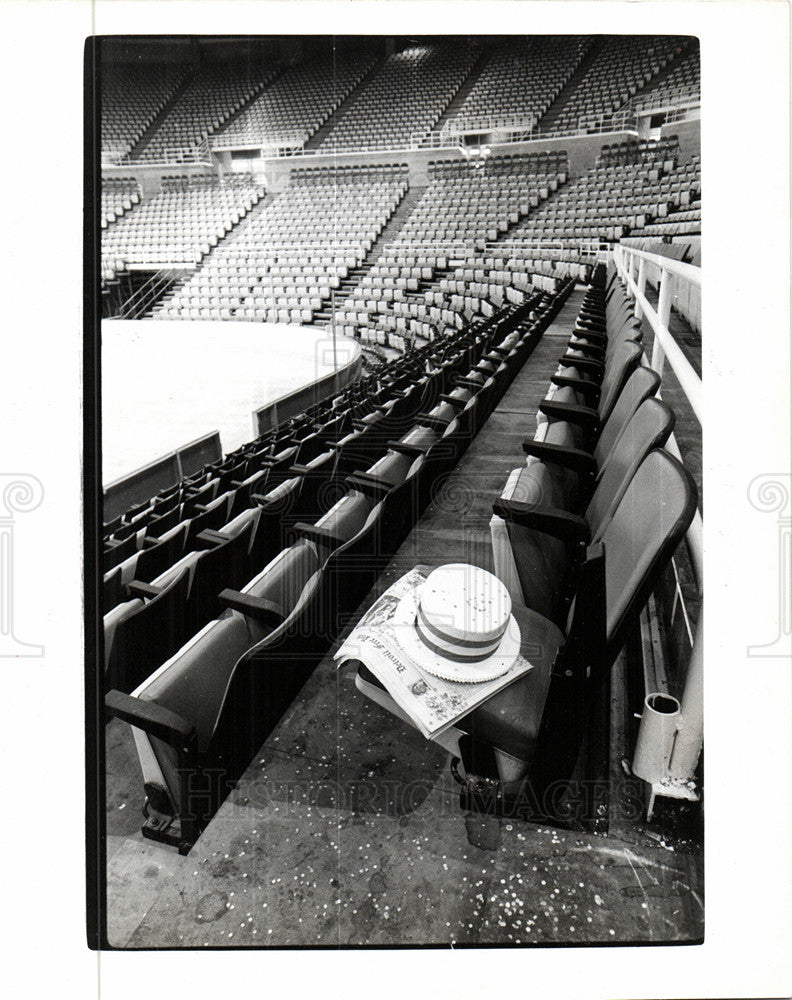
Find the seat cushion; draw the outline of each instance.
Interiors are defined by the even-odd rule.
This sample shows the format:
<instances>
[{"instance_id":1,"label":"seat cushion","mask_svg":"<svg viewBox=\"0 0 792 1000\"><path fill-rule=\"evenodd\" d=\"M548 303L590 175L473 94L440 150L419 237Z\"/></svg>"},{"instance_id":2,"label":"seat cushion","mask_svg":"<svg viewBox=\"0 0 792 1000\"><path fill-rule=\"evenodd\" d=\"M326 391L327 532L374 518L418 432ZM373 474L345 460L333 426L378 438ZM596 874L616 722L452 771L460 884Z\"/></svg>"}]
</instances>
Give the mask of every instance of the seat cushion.
<instances>
[{"instance_id":1,"label":"seat cushion","mask_svg":"<svg viewBox=\"0 0 792 1000\"><path fill-rule=\"evenodd\" d=\"M458 727L476 738L517 759L527 762L531 760L536 742L549 686L551 670L557 651L564 641L564 633L550 621L530 609L515 606L513 612L522 633L521 652L534 666L530 672L500 691L458 723Z\"/></svg>"},{"instance_id":2,"label":"seat cushion","mask_svg":"<svg viewBox=\"0 0 792 1000\"><path fill-rule=\"evenodd\" d=\"M455 724L455 729L469 734L518 760L531 762L549 686L550 674L557 650L564 641L564 635L554 624L532 610L515 605L512 611L521 629L521 652L534 666L530 672L500 691L487 701ZM385 690L381 682L361 663L358 667L359 676L366 683ZM392 708L397 714L400 710Z\"/></svg>"}]
</instances>

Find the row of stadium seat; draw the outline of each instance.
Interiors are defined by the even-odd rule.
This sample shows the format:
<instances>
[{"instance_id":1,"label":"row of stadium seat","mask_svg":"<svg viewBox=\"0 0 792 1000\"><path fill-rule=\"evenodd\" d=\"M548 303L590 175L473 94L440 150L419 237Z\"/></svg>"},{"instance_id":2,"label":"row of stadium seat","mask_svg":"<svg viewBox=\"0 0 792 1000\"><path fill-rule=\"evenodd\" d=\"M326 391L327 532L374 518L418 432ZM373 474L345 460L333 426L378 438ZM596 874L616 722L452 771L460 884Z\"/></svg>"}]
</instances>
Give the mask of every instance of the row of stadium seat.
<instances>
[{"instance_id":1,"label":"row of stadium seat","mask_svg":"<svg viewBox=\"0 0 792 1000\"><path fill-rule=\"evenodd\" d=\"M263 190L249 182L243 186L221 184L216 178L212 184L189 185L185 188L175 180L160 192L137 206L104 230L101 251L103 276L107 281L130 264L148 265L153 269L164 263L197 263L244 217L263 195Z\"/></svg>"},{"instance_id":2,"label":"row of stadium seat","mask_svg":"<svg viewBox=\"0 0 792 1000\"><path fill-rule=\"evenodd\" d=\"M190 74L182 65L145 66L122 64L109 66L103 81L102 149L128 154L164 109L165 113L150 139L132 155L144 161L162 158L170 150L190 150L207 135L217 136L220 145L265 145L268 140L300 148L340 108L339 119L322 142L321 148L405 147L412 133L428 133L480 57L481 66L470 90L453 116L457 122L515 120L530 128L538 124L572 76L592 44L598 47L592 64L577 82L554 124L559 128L575 128L581 118L595 120L621 107L652 105L697 96L700 86L699 49L690 47L688 38L606 38L594 43L588 38L538 36L504 41L480 53L465 43L415 46L387 58L345 108L341 106L377 63L372 51L326 56L288 68L259 64L219 68L203 67ZM651 83L674 58L679 62L655 89ZM172 107L165 108L180 86L182 90Z\"/></svg>"},{"instance_id":3,"label":"row of stadium seat","mask_svg":"<svg viewBox=\"0 0 792 1000\"><path fill-rule=\"evenodd\" d=\"M251 64L246 61L242 66L199 70L193 76L175 104L168 109L150 140L134 153L134 158L144 161L161 160L168 150L194 148L203 138L215 132L233 115L238 111L275 76L275 67Z\"/></svg>"},{"instance_id":4,"label":"row of stadium seat","mask_svg":"<svg viewBox=\"0 0 792 1000\"><path fill-rule=\"evenodd\" d=\"M654 79L679 52L684 40L671 36L651 37L613 36L604 40L592 63L582 77L576 89L558 115L553 127L557 129L574 129L581 125L593 125L623 107L627 101Z\"/></svg>"},{"instance_id":5,"label":"row of stadium seat","mask_svg":"<svg viewBox=\"0 0 792 1000\"><path fill-rule=\"evenodd\" d=\"M531 351L563 300L562 294L545 316L525 325L518 310L456 340L460 350L431 364L403 395L398 419L389 419L394 410L379 414L370 427L379 428L380 457L364 471L354 471L345 479L345 492L333 507L312 524L295 524L296 538L241 590L227 589L220 596L226 611L202 630L130 694L111 689L106 700L108 712L132 724L143 770L146 821L143 834L173 845L186 854L275 723L280 718L386 560L405 535L429 498L432 485L457 461ZM199 784L214 774L199 808L184 779L188 772Z\"/></svg>"},{"instance_id":6,"label":"row of stadium seat","mask_svg":"<svg viewBox=\"0 0 792 1000\"><path fill-rule=\"evenodd\" d=\"M278 314L277 322L309 322L349 270L359 265L406 193L406 181L382 172L379 179L364 183L330 183L330 175L291 187L261 209L191 277L163 300L154 315L162 319L182 315L182 309L195 309L191 301L195 296L208 301L197 306L216 312L194 318L263 318L271 310ZM321 250L326 266L305 264L312 246ZM230 261L242 258L249 262L242 267L235 263L237 281L231 281ZM212 298L229 298L228 303L209 304ZM333 254L324 252L330 247L336 248ZM289 316L279 315L288 308Z\"/></svg>"},{"instance_id":7,"label":"row of stadium seat","mask_svg":"<svg viewBox=\"0 0 792 1000\"><path fill-rule=\"evenodd\" d=\"M188 74L183 66L169 64L159 65L136 65L105 63L102 70L101 119L101 152L122 155L129 153L166 104L173 96Z\"/></svg>"},{"instance_id":8,"label":"row of stadium seat","mask_svg":"<svg viewBox=\"0 0 792 1000\"><path fill-rule=\"evenodd\" d=\"M319 144L318 149L323 152L331 152L336 149L364 149L368 147L405 148L414 132L424 135L431 130L470 71L474 55L466 45L453 46L424 44L403 50L390 56L364 87L340 113L331 131Z\"/></svg>"},{"instance_id":9,"label":"row of stadium seat","mask_svg":"<svg viewBox=\"0 0 792 1000\"><path fill-rule=\"evenodd\" d=\"M460 805L465 809L551 822L568 821L573 774L583 743L610 710L610 701L602 697L612 665L624 645L630 627L691 522L696 508L696 488L688 472L663 449L673 427L674 413L655 396L661 380L652 370L641 366L640 327L612 269L607 293L595 284L587 293L565 356L551 382L551 392L540 407L538 436L524 442L527 464L513 471L495 508L492 527L496 573L506 585L534 669L481 705L440 737L439 743L453 755L452 774L461 786ZM583 783L601 783L601 790L577 816L588 828L607 830L607 765L596 745L588 745L582 776ZM358 664L356 686L373 701L403 718L389 693L363 664ZM530 796L522 795L526 778L530 781Z\"/></svg>"},{"instance_id":10,"label":"row of stadium seat","mask_svg":"<svg viewBox=\"0 0 792 1000\"><path fill-rule=\"evenodd\" d=\"M500 44L486 62L473 86L453 116L452 123L456 121L514 119L531 128L541 119L576 69L590 42L582 36L538 36L511 39Z\"/></svg>"},{"instance_id":11,"label":"row of stadium seat","mask_svg":"<svg viewBox=\"0 0 792 1000\"><path fill-rule=\"evenodd\" d=\"M218 131L218 143L263 146L269 141L294 136L301 146L307 141L341 104L374 64L373 55L363 53L344 56L325 57L314 63L302 64L288 70L255 98L227 125Z\"/></svg>"},{"instance_id":12,"label":"row of stadium seat","mask_svg":"<svg viewBox=\"0 0 792 1000\"><path fill-rule=\"evenodd\" d=\"M315 490L320 474L328 478L330 487L342 477L350 463L350 453L359 461L362 438L374 439L378 434L372 424L386 418L391 424L405 405L400 398L417 368L415 359L387 372L387 382L357 405L333 409L320 424L291 426L285 434L258 439L167 494L115 527L105 546L105 640L106 668L119 686L130 673L129 654L134 651L137 671L151 665L151 660L177 640L193 633L216 609L216 579L233 575L244 576L274 555L291 520L286 517L284 491L292 507L299 503L298 520L314 514L310 505L323 499ZM159 627L175 606L180 604L180 629ZM219 527L234 537L221 546L211 531ZM315 486L307 507L305 475ZM321 469L311 463L322 454ZM365 426L355 426L363 413ZM447 343L436 348L445 353Z\"/></svg>"},{"instance_id":13,"label":"row of stadium seat","mask_svg":"<svg viewBox=\"0 0 792 1000\"><path fill-rule=\"evenodd\" d=\"M701 71L699 50L697 46L683 56L662 81L634 98L631 105L637 110L649 107L659 107L689 100L700 100L700 89Z\"/></svg>"}]
</instances>

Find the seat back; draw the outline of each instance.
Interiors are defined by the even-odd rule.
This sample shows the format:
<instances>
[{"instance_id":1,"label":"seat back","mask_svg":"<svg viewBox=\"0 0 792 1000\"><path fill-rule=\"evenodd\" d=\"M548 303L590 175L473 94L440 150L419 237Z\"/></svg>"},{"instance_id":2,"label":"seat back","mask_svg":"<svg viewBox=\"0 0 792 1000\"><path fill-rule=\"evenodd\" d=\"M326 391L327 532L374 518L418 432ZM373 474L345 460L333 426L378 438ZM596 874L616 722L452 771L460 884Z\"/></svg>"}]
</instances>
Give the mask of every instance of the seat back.
<instances>
[{"instance_id":1,"label":"seat back","mask_svg":"<svg viewBox=\"0 0 792 1000\"><path fill-rule=\"evenodd\" d=\"M598 409L601 424L608 420L614 405L631 374L638 366L643 352L641 346L631 341L621 341L613 353L606 367L602 383Z\"/></svg>"},{"instance_id":2,"label":"seat back","mask_svg":"<svg viewBox=\"0 0 792 1000\"><path fill-rule=\"evenodd\" d=\"M660 377L653 369L640 365L632 371L612 409L610 415L602 429L594 451L594 455L600 474L603 470L619 436L635 411L644 399L654 396L661 383Z\"/></svg>"},{"instance_id":3,"label":"seat back","mask_svg":"<svg viewBox=\"0 0 792 1000\"><path fill-rule=\"evenodd\" d=\"M613 515L601 536L605 552L606 625L607 660L611 664L624 644L627 627L646 602L660 572L666 565L693 519L697 501L697 490L690 474L679 461L663 450L653 450L644 459L626 489Z\"/></svg>"},{"instance_id":4,"label":"seat back","mask_svg":"<svg viewBox=\"0 0 792 1000\"><path fill-rule=\"evenodd\" d=\"M655 398L644 400L627 423L619 437L587 508L586 515L592 541L598 541L637 470L649 452L664 446L673 429L675 419L673 411L663 402Z\"/></svg>"},{"instance_id":5,"label":"seat back","mask_svg":"<svg viewBox=\"0 0 792 1000\"><path fill-rule=\"evenodd\" d=\"M563 628L566 619L568 607L566 596L569 569L573 555L568 544L558 539L510 521L505 522L525 605ZM532 462L522 470L509 499L535 508L549 510L565 510L568 497L565 479L555 475L552 467L540 462Z\"/></svg>"},{"instance_id":6,"label":"seat back","mask_svg":"<svg viewBox=\"0 0 792 1000\"><path fill-rule=\"evenodd\" d=\"M157 667L182 643L187 632L184 612L184 608L190 583L190 574L186 568L175 576L159 593L117 624L112 639L112 647L106 663L106 687L128 692Z\"/></svg>"}]
</instances>

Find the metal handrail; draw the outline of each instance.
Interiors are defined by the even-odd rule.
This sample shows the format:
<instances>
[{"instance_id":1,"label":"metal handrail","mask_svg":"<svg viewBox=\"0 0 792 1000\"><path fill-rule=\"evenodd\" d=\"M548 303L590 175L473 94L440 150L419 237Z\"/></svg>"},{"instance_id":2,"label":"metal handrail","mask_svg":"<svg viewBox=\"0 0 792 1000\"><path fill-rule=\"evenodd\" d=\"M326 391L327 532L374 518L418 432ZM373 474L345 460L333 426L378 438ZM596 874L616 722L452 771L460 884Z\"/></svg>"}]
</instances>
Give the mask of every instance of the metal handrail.
<instances>
[{"instance_id":1,"label":"metal handrail","mask_svg":"<svg viewBox=\"0 0 792 1000\"><path fill-rule=\"evenodd\" d=\"M145 313L162 290L173 282L180 272L173 269L162 269L157 271L123 303L119 311L120 318L138 318Z\"/></svg>"},{"instance_id":2,"label":"metal handrail","mask_svg":"<svg viewBox=\"0 0 792 1000\"><path fill-rule=\"evenodd\" d=\"M643 98L637 97L633 99L632 106L635 112L659 111L695 108L700 107L701 101L700 94L688 87L679 87L652 95L647 95Z\"/></svg>"},{"instance_id":3,"label":"metal handrail","mask_svg":"<svg viewBox=\"0 0 792 1000\"><path fill-rule=\"evenodd\" d=\"M213 166L213 161L207 140L205 139L194 147L166 147L156 159L132 159L129 151L123 155L115 155L111 152L103 151L102 158L104 163L117 166L153 167L169 166L196 165Z\"/></svg>"},{"instance_id":4,"label":"metal handrail","mask_svg":"<svg viewBox=\"0 0 792 1000\"><path fill-rule=\"evenodd\" d=\"M469 131L493 131L501 129L532 130L538 120L537 115L503 115L494 117L487 115L477 115L466 117L449 118L440 131L452 134Z\"/></svg>"},{"instance_id":5,"label":"metal handrail","mask_svg":"<svg viewBox=\"0 0 792 1000\"><path fill-rule=\"evenodd\" d=\"M649 252L619 244L613 247L614 261L620 274L652 328L655 336L652 360L652 367L661 375L664 362L667 358L699 422L703 422L702 382L674 339L668 327L672 297L672 282L665 280L670 276L687 282L701 289L701 268ZM657 310L651 305L645 295L646 275L646 261L654 265L660 270L659 297ZM633 271L637 263L637 275L633 277Z\"/></svg>"}]
</instances>

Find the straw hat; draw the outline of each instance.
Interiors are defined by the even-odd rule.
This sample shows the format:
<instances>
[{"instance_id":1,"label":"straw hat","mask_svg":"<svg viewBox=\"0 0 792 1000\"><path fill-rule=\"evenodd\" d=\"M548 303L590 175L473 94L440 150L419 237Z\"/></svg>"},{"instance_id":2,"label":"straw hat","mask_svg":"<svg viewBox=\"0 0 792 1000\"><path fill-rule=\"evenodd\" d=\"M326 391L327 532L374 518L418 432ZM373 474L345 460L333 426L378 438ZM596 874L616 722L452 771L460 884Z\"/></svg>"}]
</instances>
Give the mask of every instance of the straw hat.
<instances>
[{"instance_id":1,"label":"straw hat","mask_svg":"<svg viewBox=\"0 0 792 1000\"><path fill-rule=\"evenodd\" d=\"M497 578L480 568L464 564L447 564L432 571L425 581L402 598L391 622L397 629L398 641L411 658L431 674L450 681L472 683L492 680L508 672L520 652L520 630L511 612L511 600L507 590Z\"/></svg>"}]
</instances>

